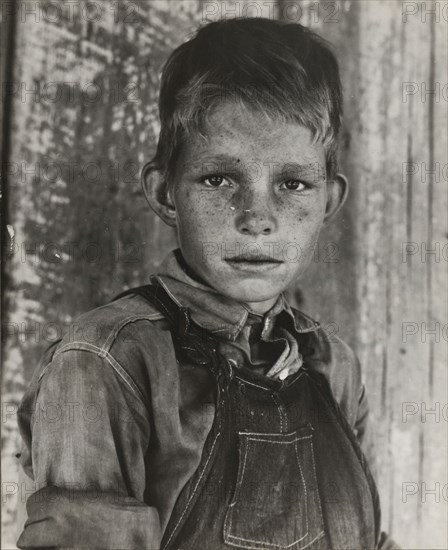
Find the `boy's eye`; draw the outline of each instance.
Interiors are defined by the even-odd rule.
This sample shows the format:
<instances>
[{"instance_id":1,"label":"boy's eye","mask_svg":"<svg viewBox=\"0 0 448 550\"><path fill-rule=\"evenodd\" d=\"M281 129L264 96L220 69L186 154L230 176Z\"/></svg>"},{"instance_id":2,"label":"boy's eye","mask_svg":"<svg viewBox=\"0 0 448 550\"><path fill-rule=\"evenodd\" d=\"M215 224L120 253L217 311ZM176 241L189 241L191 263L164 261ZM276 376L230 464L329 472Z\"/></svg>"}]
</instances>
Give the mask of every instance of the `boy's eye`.
<instances>
[{"instance_id":1,"label":"boy's eye","mask_svg":"<svg viewBox=\"0 0 448 550\"><path fill-rule=\"evenodd\" d=\"M302 191L308 188L306 184L299 180L289 180L281 184L285 186L287 190L300 191Z\"/></svg>"},{"instance_id":2,"label":"boy's eye","mask_svg":"<svg viewBox=\"0 0 448 550\"><path fill-rule=\"evenodd\" d=\"M222 184L229 184L229 182L224 176L218 175L209 175L211 176L207 176L203 177L201 181L211 187L220 187L224 185Z\"/></svg>"}]
</instances>

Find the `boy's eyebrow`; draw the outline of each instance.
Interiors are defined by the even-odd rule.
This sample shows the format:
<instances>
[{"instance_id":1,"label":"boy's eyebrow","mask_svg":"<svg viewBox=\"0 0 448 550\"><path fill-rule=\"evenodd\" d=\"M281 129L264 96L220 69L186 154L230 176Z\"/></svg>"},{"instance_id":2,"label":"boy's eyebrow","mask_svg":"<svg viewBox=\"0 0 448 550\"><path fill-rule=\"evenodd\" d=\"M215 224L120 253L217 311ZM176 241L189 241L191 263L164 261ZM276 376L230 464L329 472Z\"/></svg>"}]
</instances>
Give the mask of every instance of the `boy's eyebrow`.
<instances>
[{"instance_id":1,"label":"boy's eyebrow","mask_svg":"<svg viewBox=\"0 0 448 550\"><path fill-rule=\"evenodd\" d=\"M233 168L244 170L245 165L241 158L232 156L227 154L219 154L208 157L202 157L189 163L184 165L184 169L188 171L205 170L209 171ZM302 164L295 162L288 162L264 161L260 164L270 167L277 172L288 175L297 174L297 175L312 172L325 178L325 167L321 164L317 162ZM253 167L253 161L248 164Z\"/></svg>"},{"instance_id":2,"label":"boy's eyebrow","mask_svg":"<svg viewBox=\"0 0 448 550\"><path fill-rule=\"evenodd\" d=\"M185 169L190 170L207 170L222 169L229 166L237 167L241 165L242 163L241 159L227 154L218 154L207 157L199 157L198 155L197 161L194 157L193 159L194 160L187 165L185 163Z\"/></svg>"},{"instance_id":3,"label":"boy's eyebrow","mask_svg":"<svg viewBox=\"0 0 448 550\"><path fill-rule=\"evenodd\" d=\"M313 163L302 164L296 163L289 163L285 164L281 170L281 174L285 176L291 177L296 176L298 177L303 176L308 176L312 175L315 180L326 179L326 167L317 161Z\"/></svg>"}]
</instances>

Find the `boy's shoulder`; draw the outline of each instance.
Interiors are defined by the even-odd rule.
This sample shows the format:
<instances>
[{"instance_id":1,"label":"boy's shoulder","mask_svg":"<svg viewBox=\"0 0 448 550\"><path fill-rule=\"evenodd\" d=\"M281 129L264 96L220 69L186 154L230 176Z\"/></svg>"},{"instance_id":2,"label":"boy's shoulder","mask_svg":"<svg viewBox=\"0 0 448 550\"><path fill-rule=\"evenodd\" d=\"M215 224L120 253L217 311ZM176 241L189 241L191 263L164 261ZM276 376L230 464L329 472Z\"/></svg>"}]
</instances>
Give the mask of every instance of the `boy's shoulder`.
<instances>
[{"instance_id":1,"label":"boy's shoulder","mask_svg":"<svg viewBox=\"0 0 448 550\"><path fill-rule=\"evenodd\" d=\"M306 313L292 306L288 307L294 318L297 331L302 334L310 334L310 346L313 350L313 358L325 363L342 361L349 364L358 362L355 354L352 348L338 335L340 327L337 322L332 322L326 323L321 321L317 321Z\"/></svg>"},{"instance_id":2,"label":"boy's shoulder","mask_svg":"<svg viewBox=\"0 0 448 550\"><path fill-rule=\"evenodd\" d=\"M84 377L87 373L91 380L105 377L107 373L123 381L125 385L141 398L143 402L147 402L146 390L148 373L145 369L154 356L164 356L172 351L172 339L165 317L151 304L139 295L130 294L83 313L70 322L64 324L63 336L47 348L41 357L33 376L29 389L30 396L43 380L63 367L64 371L81 370Z\"/></svg>"},{"instance_id":3,"label":"boy's shoulder","mask_svg":"<svg viewBox=\"0 0 448 550\"><path fill-rule=\"evenodd\" d=\"M339 327L338 323L320 323L315 321L310 317L297 309L291 308L295 318L297 327L307 325L310 329L302 331L306 334L306 361L309 367L323 374L327 379L336 400L351 424L355 422L359 401L363 393L363 376L361 366L357 356L351 346L338 335Z\"/></svg>"},{"instance_id":4,"label":"boy's shoulder","mask_svg":"<svg viewBox=\"0 0 448 550\"><path fill-rule=\"evenodd\" d=\"M57 347L57 352L61 352L72 348L103 352L108 352L118 340L125 342L133 342L139 332L143 332L147 335L150 330L158 331L164 324L165 317L158 309L140 295L127 295L81 314L71 322L65 324L66 329L62 338Z\"/></svg>"}]
</instances>

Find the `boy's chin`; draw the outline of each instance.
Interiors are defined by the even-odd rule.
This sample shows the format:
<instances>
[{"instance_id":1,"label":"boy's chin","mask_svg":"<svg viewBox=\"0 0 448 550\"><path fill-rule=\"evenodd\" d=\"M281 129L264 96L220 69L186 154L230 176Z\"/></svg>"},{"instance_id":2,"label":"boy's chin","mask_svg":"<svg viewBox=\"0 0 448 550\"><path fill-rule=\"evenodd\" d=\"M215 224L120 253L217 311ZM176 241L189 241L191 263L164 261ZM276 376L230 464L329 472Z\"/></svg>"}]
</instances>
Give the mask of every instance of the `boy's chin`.
<instances>
[{"instance_id":1,"label":"boy's chin","mask_svg":"<svg viewBox=\"0 0 448 550\"><path fill-rule=\"evenodd\" d=\"M279 268L268 269L264 270L263 268L258 272L248 272L245 268L240 273L236 268L229 269L226 265L226 269L222 269L222 266L208 265L206 269L202 270L201 275L208 285L224 296L232 299L241 303L258 304L257 310L261 310L271 302L274 304L280 294L286 290L300 278L304 267L295 265L295 270L290 269L291 266L282 264Z\"/></svg>"},{"instance_id":2,"label":"boy's chin","mask_svg":"<svg viewBox=\"0 0 448 550\"><path fill-rule=\"evenodd\" d=\"M241 303L260 303L270 301L275 301L278 297L285 289L281 286L274 285L266 281L248 280L243 281L230 281L226 284L220 285L221 288L216 289L224 295Z\"/></svg>"}]
</instances>

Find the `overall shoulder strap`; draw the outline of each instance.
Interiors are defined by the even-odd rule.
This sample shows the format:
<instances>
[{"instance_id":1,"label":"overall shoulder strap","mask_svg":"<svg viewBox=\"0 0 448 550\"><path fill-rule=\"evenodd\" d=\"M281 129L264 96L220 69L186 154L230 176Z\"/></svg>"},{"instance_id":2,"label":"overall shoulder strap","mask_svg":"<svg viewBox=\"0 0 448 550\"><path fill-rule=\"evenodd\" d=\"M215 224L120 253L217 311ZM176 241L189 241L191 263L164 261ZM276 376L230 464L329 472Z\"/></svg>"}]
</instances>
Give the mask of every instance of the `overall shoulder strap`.
<instances>
[{"instance_id":1,"label":"overall shoulder strap","mask_svg":"<svg viewBox=\"0 0 448 550\"><path fill-rule=\"evenodd\" d=\"M115 301L127 295L140 295L153 305L163 314L170 324L171 326L175 326L181 310L186 308L181 308L174 302L161 285L157 284L157 285L148 284L129 289L124 291L113 298L112 301Z\"/></svg>"},{"instance_id":2,"label":"overall shoulder strap","mask_svg":"<svg viewBox=\"0 0 448 550\"><path fill-rule=\"evenodd\" d=\"M190 360L197 364L210 366L213 370L217 364L217 341L209 332L198 325L191 319L190 310L187 308L178 306L161 285L157 283L140 286L129 289L117 295L112 301L114 301L127 295L137 295L141 296L158 309L164 316L167 320L170 326L170 330L175 344Z\"/></svg>"}]
</instances>

